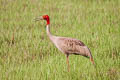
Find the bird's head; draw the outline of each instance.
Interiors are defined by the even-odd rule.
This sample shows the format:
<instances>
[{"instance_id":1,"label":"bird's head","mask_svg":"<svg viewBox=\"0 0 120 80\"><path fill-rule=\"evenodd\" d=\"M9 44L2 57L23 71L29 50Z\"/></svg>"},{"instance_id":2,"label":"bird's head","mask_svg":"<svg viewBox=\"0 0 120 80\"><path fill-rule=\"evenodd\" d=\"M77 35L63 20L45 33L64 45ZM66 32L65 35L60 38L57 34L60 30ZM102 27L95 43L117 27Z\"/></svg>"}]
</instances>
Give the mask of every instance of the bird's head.
<instances>
[{"instance_id":1,"label":"bird's head","mask_svg":"<svg viewBox=\"0 0 120 80\"><path fill-rule=\"evenodd\" d=\"M41 16L35 19L35 21L44 20L48 21L47 22L47 26L48 25L50 24L50 20L48 15L45 15Z\"/></svg>"}]
</instances>

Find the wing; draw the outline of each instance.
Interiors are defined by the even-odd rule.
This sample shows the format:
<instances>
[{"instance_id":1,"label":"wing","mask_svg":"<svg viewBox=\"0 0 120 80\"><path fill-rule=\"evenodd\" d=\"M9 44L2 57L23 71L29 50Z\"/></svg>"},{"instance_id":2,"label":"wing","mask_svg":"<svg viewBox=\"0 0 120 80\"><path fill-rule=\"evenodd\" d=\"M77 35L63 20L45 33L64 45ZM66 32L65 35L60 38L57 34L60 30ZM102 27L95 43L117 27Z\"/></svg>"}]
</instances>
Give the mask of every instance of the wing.
<instances>
[{"instance_id":1,"label":"wing","mask_svg":"<svg viewBox=\"0 0 120 80\"><path fill-rule=\"evenodd\" d=\"M84 43L77 39L70 38L60 37L57 39L57 44L59 48L59 50L60 50L65 53L74 54L78 54L82 55L87 56L86 51L87 49Z\"/></svg>"}]
</instances>

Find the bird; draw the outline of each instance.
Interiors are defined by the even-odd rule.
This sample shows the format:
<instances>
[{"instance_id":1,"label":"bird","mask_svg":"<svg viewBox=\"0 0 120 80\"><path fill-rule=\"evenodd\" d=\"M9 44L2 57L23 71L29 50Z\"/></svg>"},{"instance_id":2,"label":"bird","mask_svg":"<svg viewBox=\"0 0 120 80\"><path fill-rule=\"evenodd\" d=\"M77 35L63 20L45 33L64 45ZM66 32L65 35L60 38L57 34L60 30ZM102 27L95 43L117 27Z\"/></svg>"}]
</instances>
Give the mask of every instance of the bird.
<instances>
[{"instance_id":1,"label":"bird","mask_svg":"<svg viewBox=\"0 0 120 80\"><path fill-rule=\"evenodd\" d=\"M77 39L68 37L63 37L52 35L50 31L50 17L48 15L45 15L35 18L35 21L44 20L47 22L46 27L46 31L49 38L52 42L58 49L59 50L66 55L66 59L68 72L70 71L69 66L69 55L74 54L75 55L79 55L89 58L93 65L94 63L94 62L90 49L81 41Z\"/></svg>"}]
</instances>

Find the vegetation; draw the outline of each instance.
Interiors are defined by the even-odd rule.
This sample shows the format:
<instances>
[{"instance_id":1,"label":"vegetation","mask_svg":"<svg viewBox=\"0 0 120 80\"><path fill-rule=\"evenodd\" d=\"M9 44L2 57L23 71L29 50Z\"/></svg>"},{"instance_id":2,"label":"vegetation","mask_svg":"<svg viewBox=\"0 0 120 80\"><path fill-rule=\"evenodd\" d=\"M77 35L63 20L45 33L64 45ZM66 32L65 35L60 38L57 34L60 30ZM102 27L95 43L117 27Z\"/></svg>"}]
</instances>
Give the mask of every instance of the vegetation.
<instances>
[{"instance_id":1,"label":"vegetation","mask_svg":"<svg viewBox=\"0 0 120 80\"><path fill-rule=\"evenodd\" d=\"M0 0L0 80L120 80L120 0ZM45 26L46 22L44 21L36 22L35 23L33 19L44 14L48 14L50 16L51 24L51 30L52 34L56 35L61 36L71 37L79 39L85 43L90 49L95 60L96 66L93 66L89 59L79 56L74 55L70 56L70 72L67 71L66 57L53 45L46 34Z\"/></svg>"}]
</instances>

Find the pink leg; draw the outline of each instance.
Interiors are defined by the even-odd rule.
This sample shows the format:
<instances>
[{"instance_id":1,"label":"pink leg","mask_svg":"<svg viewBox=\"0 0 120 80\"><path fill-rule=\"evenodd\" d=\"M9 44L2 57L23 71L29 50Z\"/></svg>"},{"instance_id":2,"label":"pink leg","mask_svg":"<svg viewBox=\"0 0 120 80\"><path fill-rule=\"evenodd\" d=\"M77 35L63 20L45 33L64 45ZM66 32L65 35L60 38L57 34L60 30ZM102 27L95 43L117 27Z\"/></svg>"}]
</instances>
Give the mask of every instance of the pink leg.
<instances>
[{"instance_id":1,"label":"pink leg","mask_svg":"<svg viewBox=\"0 0 120 80\"><path fill-rule=\"evenodd\" d=\"M67 59L68 71L69 73L69 54L66 55Z\"/></svg>"}]
</instances>

